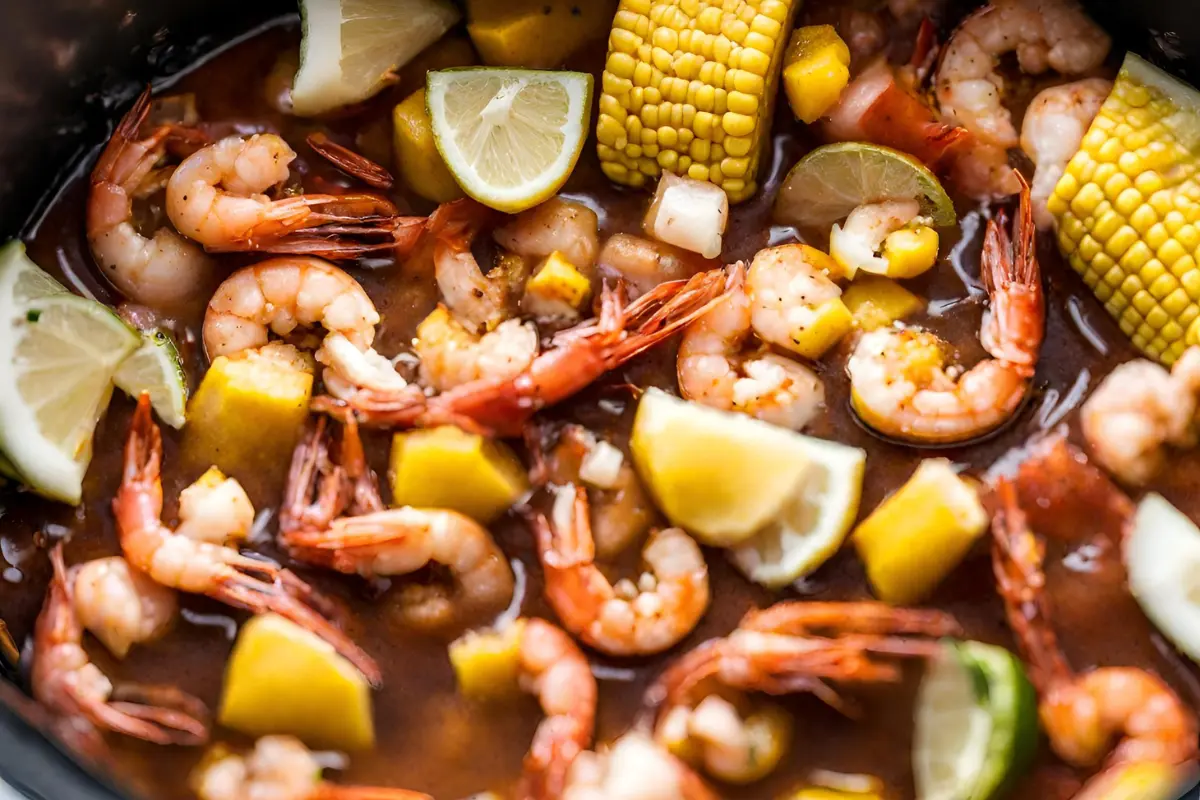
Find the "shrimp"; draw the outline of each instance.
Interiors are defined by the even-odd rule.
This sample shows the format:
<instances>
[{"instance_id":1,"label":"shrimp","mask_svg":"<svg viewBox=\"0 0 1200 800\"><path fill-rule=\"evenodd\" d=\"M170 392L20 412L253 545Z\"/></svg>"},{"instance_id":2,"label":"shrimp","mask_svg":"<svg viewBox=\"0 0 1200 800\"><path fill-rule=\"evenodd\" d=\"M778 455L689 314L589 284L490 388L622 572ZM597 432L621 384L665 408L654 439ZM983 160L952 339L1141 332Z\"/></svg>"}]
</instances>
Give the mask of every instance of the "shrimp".
<instances>
[{"instance_id":1,"label":"shrimp","mask_svg":"<svg viewBox=\"0 0 1200 800\"><path fill-rule=\"evenodd\" d=\"M1044 330L1044 305L1040 272L1034 247L1034 230L1028 186L1022 182L1020 208L1010 241L1003 212L988 223L980 266L991 304L979 334L984 348L991 356L958 376L944 366L943 343L932 333L913 329L883 328L867 333L859 341L848 362L853 408L866 423L885 435L916 443L945 443L966 441L993 431L1011 417L1026 396L1039 353Z\"/></svg>"},{"instance_id":2,"label":"shrimp","mask_svg":"<svg viewBox=\"0 0 1200 800\"><path fill-rule=\"evenodd\" d=\"M746 292L750 302L751 325L756 335L765 342L805 356L808 350L799 343L817 320L825 303L840 298L842 292L820 265L817 256L825 256L807 245L791 244L764 249L756 254L746 275Z\"/></svg>"},{"instance_id":3,"label":"shrimp","mask_svg":"<svg viewBox=\"0 0 1200 800\"><path fill-rule=\"evenodd\" d=\"M1039 716L1052 748L1059 757L1076 767L1101 767L1075 799L1099 800L1110 796L1111 789L1128 770L1149 765L1180 769L1194 765L1200 752L1197 746L1198 726L1195 716L1163 680L1146 671L1129 667L1100 667L1075 674L1061 652L1051 622L1043 569L1045 545L1029 528L1012 483L1002 479L996 488L1000 505L992 520L994 570L1000 594L1004 600L1008 620L1029 667L1029 676L1039 696Z\"/></svg>"},{"instance_id":4,"label":"shrimp","mask_svg":"<svg viewBox=\"0 0 1200 800\"><path fill-rule=\"evenodd\" d=\"M322 765L299 739L289 736L275 735L258 738L252 752L245 756L225 751L205 760L193 774L190 782L193 790L203 800L433 800L428 794L396 788L341 786L321 780Z\"/></svg>"},{"instance_id":5,"label":"shrimp","mask_svg":"<svg viewBox=\"0 0 1200 800\"><path fill-rule=\"evenodd\" d=\"M125 447L123 476L113 507L123 554L132 567L143 572L159 584L186 592L202 594L220 602L256 613L273 611L316 633L354 664L373 685L380 684L380 672L375 662L318 610L329 611L329 603L291 572L265 560L242 555L234 548L186 538L167 527L161 519L163 501L161 481L162 441L158 426L153 422L148 394L141 394Z\"/></svg>"},{"instance_id":6,"label":"shrimp","mask_svg":"<svg viewBox=\"0 0 1200 800\"><path fill-rule=\"evenodd\" d=\"M0 655L9 666L16 666L20 660L20 652L6 623L0 618Z\"/></svg>"},{"instance_id":7,"label":"shrimp","mask_svg":"<svg viewBox=\"0 0 1200 800\"><path fill-rule=\"evenodd\" d=\"M647 533L656 517L654 507L629 459L617 448L578 425L571 424L563 428L554 447L546 455L542 452L540 431L532 428L526 435L527 446L535 460L534 484L552 483L560 486L581 481L588 484L587 493L591 507L591 527L597 557L601 560L610 560L626 550ZM609 465L619 459L614 469ZM597 465L603 458L605 465Z\"/></svg>"},{"instance_id":8,"label":"shrimp","mask_svg":"<svg viewBox=\"0 0 1200 800\"><path fill-rule=\"evenodd\" d=\"M83 627L77 615L72 577L67 573L60 542L50 553L53 572L45 603L35 625L31 685L34 698L55 713L73 722L112 731L159 744L197 745L207 740L207 710L201 701L173 687L135 685L115 686L90 660L82 645Z\"/></svg>"},{"instance_id":9,"label":"shrimp","mask_svg":"<svg viewBox=\"0 0 1200 800\"><path fill-rule=\"evenodd\" d=\"M542 259L557 251L585 276L591 277L599 249L598 218L595 212L582 204L555 197L519 214L516 218L494 231L493 238L501 247L520 256L533 259Z\"/></svg>"},{"instance_id":10,"label":"shrimp","mask_svg":"<svg viewBox=\"0 0 1200 800\"><path fill-rule=\"evenodd\" d=\"M539 349L537 329L533 324L516 319L505 319L489 332L479 335L464 327L454 318L444 304L440 304L419 324L412 348L420 360L420 376L422 384L439 391L445 391L470 382L490 378L514 378L529 368Z\"/></svg>"},{"instance_id":11,"label":"shrimp","mask_svg":"<svg viewBox=\"0 0 1200 800\"><path fill-rule=\"evenodd\" d=\"M178 126L160 126L143 139L137 139L138 133L151 110L151 94L148 87L119 124L92 172L87 208L87 238L94 258L103 273L119 291L134 302L157 308L173 309L206 289L214 277L214 264L202 249L179 235L168 226L159 227L150 239L142 236L133 224L133 198L142 191L142 185L165 154L167 141L175 137L195 138L200 133Z\"/></svg>"},{"instance_id":12,"label":"shrimp","mask_svg":"<svg viewBox=\"0 0 1200 800\"><path fill-rule=\"evenodd\" d=\"M557 492L552 524L542 513L530 515L544 572L546 598L566 627L586 643L608 655L649 655L667 650L692 631L706 612L710 601L707 564L696 542L681 529L671 528L652 533L643 549L643 557L650 571L641 576L636 585L622 581L615 588L595 564L595 547L590 528L589 505L585 489L571 485Z\"/></svg>"},{"instance_id":13,"label":"shrimp","mask_svg":"<svg viewBox=\"0 0 1200 800\"><path fill-rule=\"evenodd\" d=\"M631 288L634 297L644 294L664 282L688 279L698 273L716 266L717 262L669 244L622 233L611 236L605 243L597 259L600 272L606 276L618 278Z\"/></svg>"},{"instance_id":14,"label":"shrimp","mask_svg":"<svg viewBox=\"0 0 1200 800\"><path fill-rule=\"evenodd\" d=\"M1035 221L1039 229L1048 230L1054 227L1054 219L1047 207L1047 201L1065 171L1067 163L1079 148L1084 136L1112 89L1113 81L1097 78L1090 78L1045 89L1036 96L1027 108L1022 124L1020 143L1022 149L1036 165L1031 191Z\"/></svg>"},{"instance_id":15,"label":"shrimp","mask_svg":"<svg viewBox=\"0 0 1200 800\"><path fill-rule=\"evenodd\" d=\"M520 437L529 419L538 411L574 395L604 374L667 339L707 311L733 284L741 281L739 269L727 280L723 270L718 269L699 274L688 281L663 283L626 307L622 288L603 287L600 317L556 334L553 347L537 356L526 370L514 378L489 378L465 384L430 398L414 386L398 391L361 390L340 401L333 398L317 398L312 405L313 410L343 416L352 411L369 425L392 426L455 424L500 437Z\"/></svg>"},{"instance_id":16,"label":"shrimp","mask_svg":"<svg viewBox=\"0 0 1200 800\"><path fill-rule=\"evenodd\" d=\"M118 658L124 658L132 645L159 639L171 626L179 609L175 592L157 583L146 575L130 567L123 557L109 557L91 561L73 568L68 578L71 582L75 614L80 624L94 635Z\"/></svg>"},{"instance_id":17,"label":"shrimp","mask_svg":"<svg viewBox=\"0 0 1200 800\"><path fill-rule=\"evenodd\" d=\"M718 796L693 770L641 731L635 729L619 738L603 752L584 752L576 758L568 775L561 800L717 800Z\"/></svg>"},{"instance_id":18,"label":"shrimp","mask_svg":"<svg viewBox=\"0 0 1200 800\"><path fill-rule=\"evenodd\" d=\"M798 430L803 428L819 414L824 405L824 386L819 376L807 367L789 358L771 353L750 357L742 356L743 347L752 329L753 310L750 298L740 284L726 294L714 308L687 328L680 344L677 360L678 385L684 397L716 408L736 410L777 425ZM773 311L769 306L760 317Z\"/></svg>"},{"instance_id":19,"label":"shrimp","mask_svg":"<svg viewBox=\"0 0 1200 800\"><path fill-rule=\"evenodd\" d=\"M294 452L280 522L280 542L295 559L345 573L371 577L409 574L435 563L449 571L453 587L445 591L409 593L403 603L402 614L408 621L425 627L442 627L456 619L502 609L513 598L514 578L511 566L487 530L467 516L450 510L406 508L384 509L374 474L367 464L355 423L349 420L343 431L339 456L335 465L323 420L312 429Z\"/></svg>"},{"instance_id":20,"label":"shrimp","mask_svg":"<svg viewBox=\"0 0 1200 800\"><path fill-rule=\"evenodd\" d=\"M468 198L441 205L430 218L428 227L435 237L433 257L436 282L443 301L455 318L473 333L480 334L491 330L511 316L508 284L504 277L485 275L472 252L471 246L479 230L492 214L489 209Z\"/></svg>"},{"instance_id":21,"label":"shrimp","mask_svg":"<svg viewBox=\"0 0 1200 800\"><path fill-rule=\"evenodd\" d=\"M1184 448L1194 446L1197 440L1196 419L1200 397L1200 346L1187 348L1169 371L1154 362L1138 359L1118 365L1102 382L1082 406L1080 421L1086 443L1098 461L1121 480L1132 485L1144 485L1158 472L1164 462L1166 445Z\"/></svg>"},{"instance_id":22,"label":"shrimp","mask_svg":"<svg viewBox=\"0 0 1200 800\"><path fill-rule=\"evenodd\" d=\"M347 174L357 178L375 189L384 190L391 189L395 179L385 168L362 155L333 141L323 132L315 132L308 135L306 142L316 153Z\"/></svg>"},{"instance_id":23,"label":"shrimp","mask_svg":"<svg viewBox=\"0 0 1200 800\"><path fill-rule=\"evenodd\" d=\"M656 738L679 756L725 783L742 784L754 782L763 778L774 770L790 746L793 726L791 717L777 705L752 706L744 695L726 689L724 694L708 694L691 709L682 705L672 707L663 717L656 732Z\"/></svg>"},{"instance_id":24,"label":"shrimp","mask_svg":"<svg viewBox=\"0 0 1200 800\"><path fill-rule=\"evenodd\" d=\"M1014 51L1024 73L1036 75L1050 69L1069 76L1084 75L1098 68L1107 56L1111 45L1111 38L1090 19L1074 0L994 0L965 19L946 44L934 77L935 90L941 112L952 121L964 126L986 143L1007 149L1018 146L1018 136L1009 111L1002 104L1004 82L997 71L1000 56Z\"/></svg>"}]
</instances>

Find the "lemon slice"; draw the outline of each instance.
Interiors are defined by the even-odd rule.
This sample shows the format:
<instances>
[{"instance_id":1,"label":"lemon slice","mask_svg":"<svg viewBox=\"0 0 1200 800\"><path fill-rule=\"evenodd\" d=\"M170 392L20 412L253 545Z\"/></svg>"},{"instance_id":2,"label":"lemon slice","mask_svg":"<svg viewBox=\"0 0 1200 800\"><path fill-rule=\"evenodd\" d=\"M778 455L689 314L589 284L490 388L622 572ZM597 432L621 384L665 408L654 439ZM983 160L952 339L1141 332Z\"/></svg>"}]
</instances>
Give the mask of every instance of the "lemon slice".
<instances>
[{"instance_id":1,"label":"lemon slice","mask_svg":"<svg viewBox=\"0 0 1200 800\"><path fill-rule=\"evenodd\" d=\"M152 406L163 422L177 429L182 428L186 420L185 410L188 398L188 386L182 360L173 340L165 332L154 330L143 332L141 346L121 364L113 379L116 386L130 396L136 398L143 392L149 393Z\"/></svg>"},{"instance_id":2,"label":"lemon slice","mask_svg":"<svg viewBox=\"0 0 1200 800\"><path fill-rule=\"evenodd\" d=\"M738 413L721 411L673 397L653 387L641 397L630 442L635 467L668 519L710 545L729 546L741 543L775 519L793 499L801 482L811 468L812 448L803 436Z\"/></svg>"},{"instance_id":3,"label":"lemon slice","mask_svg":"<svg viewBox=\"0 0 1200 800\"><path fill-rule=\"evenodd\" d=\"M862 491L866 453L860 449L797 434L807 453L811 465L803 477L798 488L779 516L750 539L729 552L733 562L750 580L771 588L780 588L814 571L839 549L856 518Z\"/></svg>"},{"instance_id":4,"label":"lemon slice","mask_svg":"<svg viewBox=\"0 0 1200 800\"><path fill-rule=\"evenodd\" d=\"M577 161L589 130L593 76L576 72L514 69L464 68L429 73L427 77L427 104L438 149L461 188L476 200L510 214L529 208L553 196L569 177Z\"/></svg>"},{"instance_id":5,"label":"lemon slice","mask_svg":"<svg viewBox=\"0 0 1200 800\"><path fill-rule=\"evenodd\" d=\"M68 294L26 257L23 245L13 242L0 249L0 324L5 327L0 339L0 448L16 472L36 491L54 499L77 503L81 498L82 478L90 461L93 430L111 395L113 375L121 362L139 345L139 336L106 307L94 301Z\"/></svg>"},{"instance_id":6,"label":"lemon slice","mask_svg":"<svg viewBox=\"0 0 1200 800\"><path fill-rule=\"evenodd\" d=\"M312 116L367 99L386 85L388 73L406 63L439 38L461 18L461 13L447 0L301 0L303 34L299 67L292 92L293 111L300 116Z\"/></svg>"},{"instance_id":7,"label":"lemon slice","mask_svg":"<svg viewBox=\"0 0 1200 800\"><path fill-rule=\"evenodd\" d=\"M790 171L776 200L774 215L778 221L804 228L825 229L844 218L857 206L892 199L919 199L922 215L930 217L938 227L954 226L956 219L953 203L934 174L925 166L907 154L877 145L858 142L844 142L819 147L807 154Z\"/></svg>"}]
</instances>

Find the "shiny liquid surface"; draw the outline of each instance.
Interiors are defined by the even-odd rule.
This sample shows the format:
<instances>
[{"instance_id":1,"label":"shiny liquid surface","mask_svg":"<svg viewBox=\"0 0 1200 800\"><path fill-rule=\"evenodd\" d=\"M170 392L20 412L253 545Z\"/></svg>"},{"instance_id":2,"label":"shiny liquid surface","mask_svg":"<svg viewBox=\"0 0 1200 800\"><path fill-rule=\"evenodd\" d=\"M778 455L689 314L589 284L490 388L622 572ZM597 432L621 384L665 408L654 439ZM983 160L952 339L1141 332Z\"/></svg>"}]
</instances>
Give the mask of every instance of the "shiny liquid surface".
<instances>
[{"instance_id":1,"label":"shiny liquid surface","mask_svg":"<svg viewBox=\"0 0 1200 800\"><path fill-rule=\"evenodd\" d=\"M450 799L512 786L540 714L529 697L505 707L477 707L457 697L445 645L458 631L437 638L404 629L393 611L391 586L289 565L352 612L349 633L383 666L385 686L374 697L378 743L375 752L354 754L338 782L402 786ZM844 368L850 342L844 342L818 365L827 387L829 411L809 432L868 449L863 515L906 479L922 456L945 455L976 476L1032 434L1066 424L1077 439L1076 406L1112 367L1135 353L1047 239L1040 248L1047 293L1047 335L1031 398L1011 425L986 443L934 452L886 443L861 427L849 409ZM390 107L422 82L416 70L359 114L323 123L286 118L267 105L267 80L280 54L294 50L299 32L286 24L235 46L187 75L169 91L196 92L200 113L215 133L277 131L301 154L292 171L310 192L349 182L315 157L303 142L310 131L327 129L387 164ZM100 425L83 504L75 510L19 494L0 497L0 607L19 641L30 634L50 569L41 548L68 535L68 564L119 552L111 510L132 402L118 396ZM1052 545L1046 569L1062 643L1074 667L1115 664L1152 668L1170 680L1189 704L1200 700L1193 672L1151 629L1124 588L1117 552L1110 541L1081 518L1077 543ZM911 798L910 738L917 669L909 669L906 683L853 691L863 707L860 719L846 719L811 697L784 698L783 705L797 718L793 752L771 778L749 787L720 788L727 797L776 798L815 768L879 774L895 798ZM732 629L745 610L791 596L844 601L870 597L860 561L848 547L793 591L772 595L746 582L716 550L707 552L715 592L712 607L697 630L672 652L653 659L614 659L590 653L600 679L598 743L624 733L638 711L643 688L674 654ZM112 678L177 684L215 707L238 616L219 604L184 596L184 617L165 639L136 649L122 663L91 641L91 656ZM966 365L983 357L976 335L983 307L977 265L985 212L960 204L961 241L943 233L942 259L934 270L909 285L929 301L929 314L912 322L926 324L954 345ZM72 180L28 238L30 256L76 289L113 304L119 300L95 270L83 236L86 176ZM759 248L795 239L793 231L770 227L770 203L787 168L814 143L784 108L778 113L759 195L732 211L723 259L750 259ZM401 352L436 299L428 265L382 260L350 271L365 285L384 319L376 345L386 356ZM621 383L675 389L673 346L668 345L610 375L550 416L574 419L623 439L635 405ZM986 538L927 602L956 614L970 638L1013 646L993 584ZM110 737L117 776L148 798L188 798L187 774L202 753ZM599 212L603 236L638 231L648 196L615 188L601 176L591 142L564 192ZM499 543L528 576L521 612L554 618L540 597L540 572L531 536L517 516L492 526ZM1179 455L1154 487L1190 515L1200 515L1198 456ZM1048 755L1044 746L1036 768L1014 796L1034 800L1076 785L1081 777ZM166 516L173 520L175 496L208 465L180 463L177 433L164 428ZM195 388L204 370L198 329L207 296L173 323ZM240 476L259 510L276 509L287 464L270 475ZM370 434L370 453L378 470L385 467L388 436ZM398 206L425 214L429 205L393 191ZM602 62L599 51L579 55L581 69ZM228 731L216 729L214 740L249 744ZM280 559L267 540L256 548ZM229 268L255 259L227 257ZM275 519L263 519L269 540Z\"/></svg>"}]
</instances>

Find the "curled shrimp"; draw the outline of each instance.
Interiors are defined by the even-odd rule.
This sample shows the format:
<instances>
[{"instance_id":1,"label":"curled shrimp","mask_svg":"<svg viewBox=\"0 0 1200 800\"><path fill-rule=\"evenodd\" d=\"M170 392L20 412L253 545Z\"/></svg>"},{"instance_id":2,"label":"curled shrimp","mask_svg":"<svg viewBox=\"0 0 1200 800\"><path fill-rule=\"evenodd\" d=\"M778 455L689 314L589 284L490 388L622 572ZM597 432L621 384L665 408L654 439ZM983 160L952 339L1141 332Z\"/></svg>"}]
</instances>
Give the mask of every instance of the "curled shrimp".
<instances>
[{"instance_id":1,"label":"curled shrimp","mask_svg":"<svg viewBox=\"0 0 1200 800\"><path fill-rule=\"evenodd\" d=\"M1162 467L1168 445L1181 448L1196 445L1197 435L1195 420L1200 393L1200 347L1189 347L1179 358L1169 372L1154 362L1138 359L1120 364L1105 378L1082 406L1080 420L1083 434L1088 447L1098 462L1124 482L1134 485L1147 483Z\"/></svg>"},{"instance_id":2,"label":"curled shrimp","mask_svg":"<svg viewBox=\"0 0 1200 800\"><path fill-rule=\"evenodd\" d=\"M604 374L664 341L707 311L730 287L735 278L727 280L723 269L699 274L686 282L666 282L626 306L622 288L605 287L601 294L601 316L559 333L554 340L554 346L538 355L525 370L514 378L489 378L465 384L430 398L416 386L394 391L363 389L341 400L318 398L313 403L314 410L345 416L347 412L355 412L364 423L379 426L422 426L457 424L497 436L520 437L529 419L538 411L574 395Z\"/></svg>"},{"instance_id":3,"label":"curled shrimp","mask_svg":"<svg viewBox=\"0 0 1200 800\"><path fill-rule=\"evenodd\" d=\"M618 278L631 288L631 293L635 297L650 291L661 283L679 280L686 280L698 273L714 267L716 263L697 254L669 244L628 234L622 233L613 235L607 239L597 258L599 271L603 276Z\"/></svg>"},{"instance_id":4,"label":"curled shrimp","mask_svg":"<svg viewBox=\"0 0 1200 800\"><path fill-rule=\"evenodd\" d=\"M693 707L678 705L671 708L662 718L656 730L656 738L678 756L725 783L740 784L751 783L763 778L775 769L790 746L793 727L792 718L777 705L753 703L742 693L725 689L705 696Z\"/></svg>"},{"instance_id":5,"label":"curled shrimp","mask_svg":"<svg viewBox=\"0 0 1200 800\"><path fill-rule=\"evenodd\" d=\"M356 425L350 420L343 430L341 448L335 465L323 419L309 432L294 452L281 516L280 541L296 559L345 573L372 577L410 574L434 563L443 566L450 574L452 585L448 590L422 591L414 587L402 600L402 614L408 622L423 627L442 627L457 620L503 609L513 596L514 578L511 566L487 530L468 516L446 509L384 508L376 478L366 462Z\"/></svg>"},{"instance_id":6,"label":"curled shrimp","mask_svg":"<svg viewBox=\"0 0 1200 800\"><path fill-rule=\"evenodd\" d=\"M72 576L67 573L60 542L50 553L53 572L45 603L35 625L31 685L34 698L55 713L75 723L113 731L159 744L195 745L205 742L208 735L207 710L201 701L173 687L128 684L116 687L90 660L82 645L84 629L77 615Z\"/></svg>"},{"instance_id":7,"label":"curled shrimp","mask_svg":"<svg viewBox=\"0 0 1200 800\"><path fill-rule=\"evenodd\" d=\"M687 764L674 756L645 733L636 729L625 734L600 752L584 752L576 758L568 775L561 800L717 800L718 796Z\"/></svg>"},{"instance_id":8,"label":"curled shrimp","mask_svg":"<svg viewBox=\"0 0 1200 800\"><path fill-rule=\"evenodd\" d=\"M1090 78L1048 88L1034 97L1027 109L1022 122L1020 145L1036 166L1031 188L1031 196L1034 207L1034 219L1039 229L1046 230L1053 228L1054 220L1047 207L1047 201L1065 171L1067 163L1079 149L1084 136L1112 89L1113 81L1097 78Z\"/></svg>"},{"instance_id":9,"label":"curled shrimp","mask_svg":"<svg viewBox=\"0 0 1200 800\"><path fill-rule=\"evenodd\" d=\"M117 657L123 658L132 646L159 638L171 627L179 608L175 592L155 582L148 576L132 568L124 558L118 556L93 560L72 569L70 577L76 616L83 627L94 635Z\"/></svg>"},{"instance_id":10,"label":"curled shrimp","mask_svg":"<svg viewBox=\"0 0 1200 800\"><path fill-rule=\"evenodd\" d=\"M862 419L882 434L917 443L944 443L965 441L990 433L1010 418L1024 400L1035 368L1044 331L1044 304L1040 272L1034 248L1034 230L1028 186L1022 182L1020 205L1010 241L1004 213L988 223L980 267L991 305L984 318L979 338L990 357L956 377L944 366L943 343L933 333L909 328L881 328L863 335L848 362L852 405Z\"/></svg>"},{"instance_id":11,"label":"curled shrimp","mask_svg":"<svg viewBox=\"0 0 1200 800\"><path fill-rule=\"evenodd\" d=\"M220 752L205 760L191 776L191 787L202 800L432 800L427 794L397 788L340 786L321 779L322 766L301 741L293 737L276 735L258 738L252 751L244 756L226 751Z\"/></svg>"},{"instance_id":12,"label":"curled shrimp","mask_svg":"<svg viewBox=\"0 0 1200 800\"><path fill-rule=\"evenodd\" d=\"M485 274L472 253L472 244L481 227L492 215L491 211L473 200L463 199L440 206L430 218L428 226L435 239L433 250L435 279L442 299L457 321L474 333L481 334L491 330L511 316L509 287L505 276Z\"/></svg>"},{"instance_id":13,"label":"curled shrimp","mask_svg":"<svg viewBox=\"0 0 1200 800\"><path fill-rule=\"evenodd\" d=\"M764 249L756 254L746 274L746 292L750 303L751 326L758 337L768 343L805 357L809 352L801 343L811 327L817 323L824 304L840 298L842 292L820 264L824 254L805 245L791 244Z\"/></svg>"},{"instance_id":14,"label":"curled shrimp","mask_svg":"<svg viewBox=\"0 0 1200 800\"><path fill-rule=\"evenodd\" d=\"M530 259L542 259L557 251L586 276L591 276L599 249L598 230L598 218L595 212L582 204L555 197L519 214L516 218L494 231L493 237L500 246L513 253Z\"/></svg>"},{"instance_id":15,"label":"curled shrimp","mask_svg":"<svg viewBox=\"0 0 1200 800\"><path fill-rule=\"evenodd\" d=\"M621 581L615 588L595 564L595 545L591 535L587 494L582 487L568 486L558 491L552 522L539 513L531 516L544 573L546 599L567 628L592 647L611 655L649 655L671 648L694 629L708 608L710 597L707 565L697 543L681 529L671 528L651 533L642 553L649 570L636 583Z\"/></svg>"},{"instance_id":16,"label":"curled shrimp","mask_svg":"<svg viewBox=\"0 0 1200 800\"><path fill-rule=\"evenodd\" d=\"M418 326L412 348L420 360L420 377L422 384L442 392L464 384L488 378L514 378L528 368L538 353L539 341L536 326L515 318L502 321L493 329L481 335L467 329L456 320L444 304L440 304Z\"/></svg>"},{"instance_id":17,"label":"curled shrimp","mask_svg":"<svg viewBox=\"0 0 1200 800\"><path fill-rule=\"evenodd\" d=\"M174 308L207 288L214 275L214 264L201 248L179 235L168 226L159 227L151 238L143 237L133 224L133 200L164 155L168 141L174 137L200 135L178 126L159 126L144 138L138 139L138 133L150 112L151 94L148 88L121 121L92 172L87 208L87 237L94 258L103 273L121 293L134 302L157 308Z\"/></svg>"},{"instance_id":18,"label":"curled shrimp","mask_svg":"<svg viewBox=\"0 0 1200 800\"><path fill-rule=\"evenodd\" d=\"M985 142L1004 148L1016 147L1019 139L1010 113L1002 103L1004 83L997 70L1000 56L1015 51L1020 68L1027 74L1040 74L1049 68L1068 76L1084 75L1100 66L1109 52L1112 39L1091 20L1074 0L994 0L963 21L946 44L934 76L934 83L940 110L953 121L964 126Z\"/></svg>"},{"instance_id":19,"label":"curled shrimp","mask_svg":"<svg viewBox=\"0 0 1200 800\"><path fill-rule=\"evenodd\" d=\"M739 411L774 424L798 430L810 423L824 407L824 385L814 371L794 360L774 353L749 356L743 352L752 330L755 307L740 280L711 310L687 327L681 341L677 358L677 373L680 390L684 397L717 408ZM771 302L760 310L760 320L772 320L767 332L772 334L789 325Z\"/></svg>"},{"instance_id":20,"label":"curled shrimp","mask_svg":"<svg viewBox=\"0 0 1200 800\"><path fill-rule=\"evenodd\" d=\"M1095 800L1111 796L1111 790L1129 770L1152 765L1181 770L1194 765L1200 752L1197 747L1198 725L1194 715L1162 679L1144 670L1128 667L1100 667L1075 674L1061 652L1051 622L1043 568L1046 544L1029 529L1013 484L1004 479L998 484L999 506L992 523L994 572L1010 624L1029 668L1029 676L1039 696L1039 716L1054 753L1075 767L1101 767L1075 798Z\"/></svg>"},{"instance_id":21,"label":"curled shrimp","mask_svg":"<svg viewBox=\"0 0 1200 800\"><path fill-rule=\"evenodd\" d=\"M372 684L380 684L379 669L375 662L317 609L328 611L328 603L300 578L268 561L243 555L231 547L191 539L168 528L161 520L163 502L161 480L162 436L152 417L148 394L140 395L125 447L122 481L113 504L122 551L131 566L143 572L159 584L186 592L202 594L220 602L256 613L272 611L316 633L361 670Z\"/></svg>"}]
</instances>

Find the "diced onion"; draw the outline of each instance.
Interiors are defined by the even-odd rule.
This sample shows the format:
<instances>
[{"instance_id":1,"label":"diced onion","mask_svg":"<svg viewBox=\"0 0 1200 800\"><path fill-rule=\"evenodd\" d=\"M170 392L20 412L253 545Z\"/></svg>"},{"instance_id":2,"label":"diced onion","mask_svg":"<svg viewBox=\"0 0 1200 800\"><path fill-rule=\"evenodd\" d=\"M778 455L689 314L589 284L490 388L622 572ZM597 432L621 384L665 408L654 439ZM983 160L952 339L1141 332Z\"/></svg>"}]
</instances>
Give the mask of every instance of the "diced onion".
<instances>
[{"instance_id":1,"label":"diced onion","mask_svg":"<svg viewBox=\"0 0 1200 800\"><path fill-rule=\"evenodd\" d=\"M699 254L707 258L717 258L722 248L722 236L726 227L729 211L729 201L725 191L711 183L677 176L665 171L659 181L657 191L643 224L646 233L656 239Z\"/></svg>"},{"instance_id":2,"label":"diced onion","mask_svg":"<svg viewBox=\"0 0 1200 800\"><path fill-rule=\"evenodd\" d=\"M624 458L624 454L617 448L605 441L598 441L594 446L590 448L582 460L579 472L581 480L597 488L610 490L616 488Z\"/></svg>"},{"instance_id":3,"label":"diced onion","mask_svg":"<svg viewBox=\"0 0 1200 800\"><path fill-rule=\"evenodd\" d=\"M1200 566L1200 532L1195 523L1160 495L1151 492L1139 503L1132 526L1123 543L1123 553L1130 590L1144 612L1158 628L1177 648L1194 661L1200 664L1200 588L1195 577Z\"/></svg>"}]
</instances>

